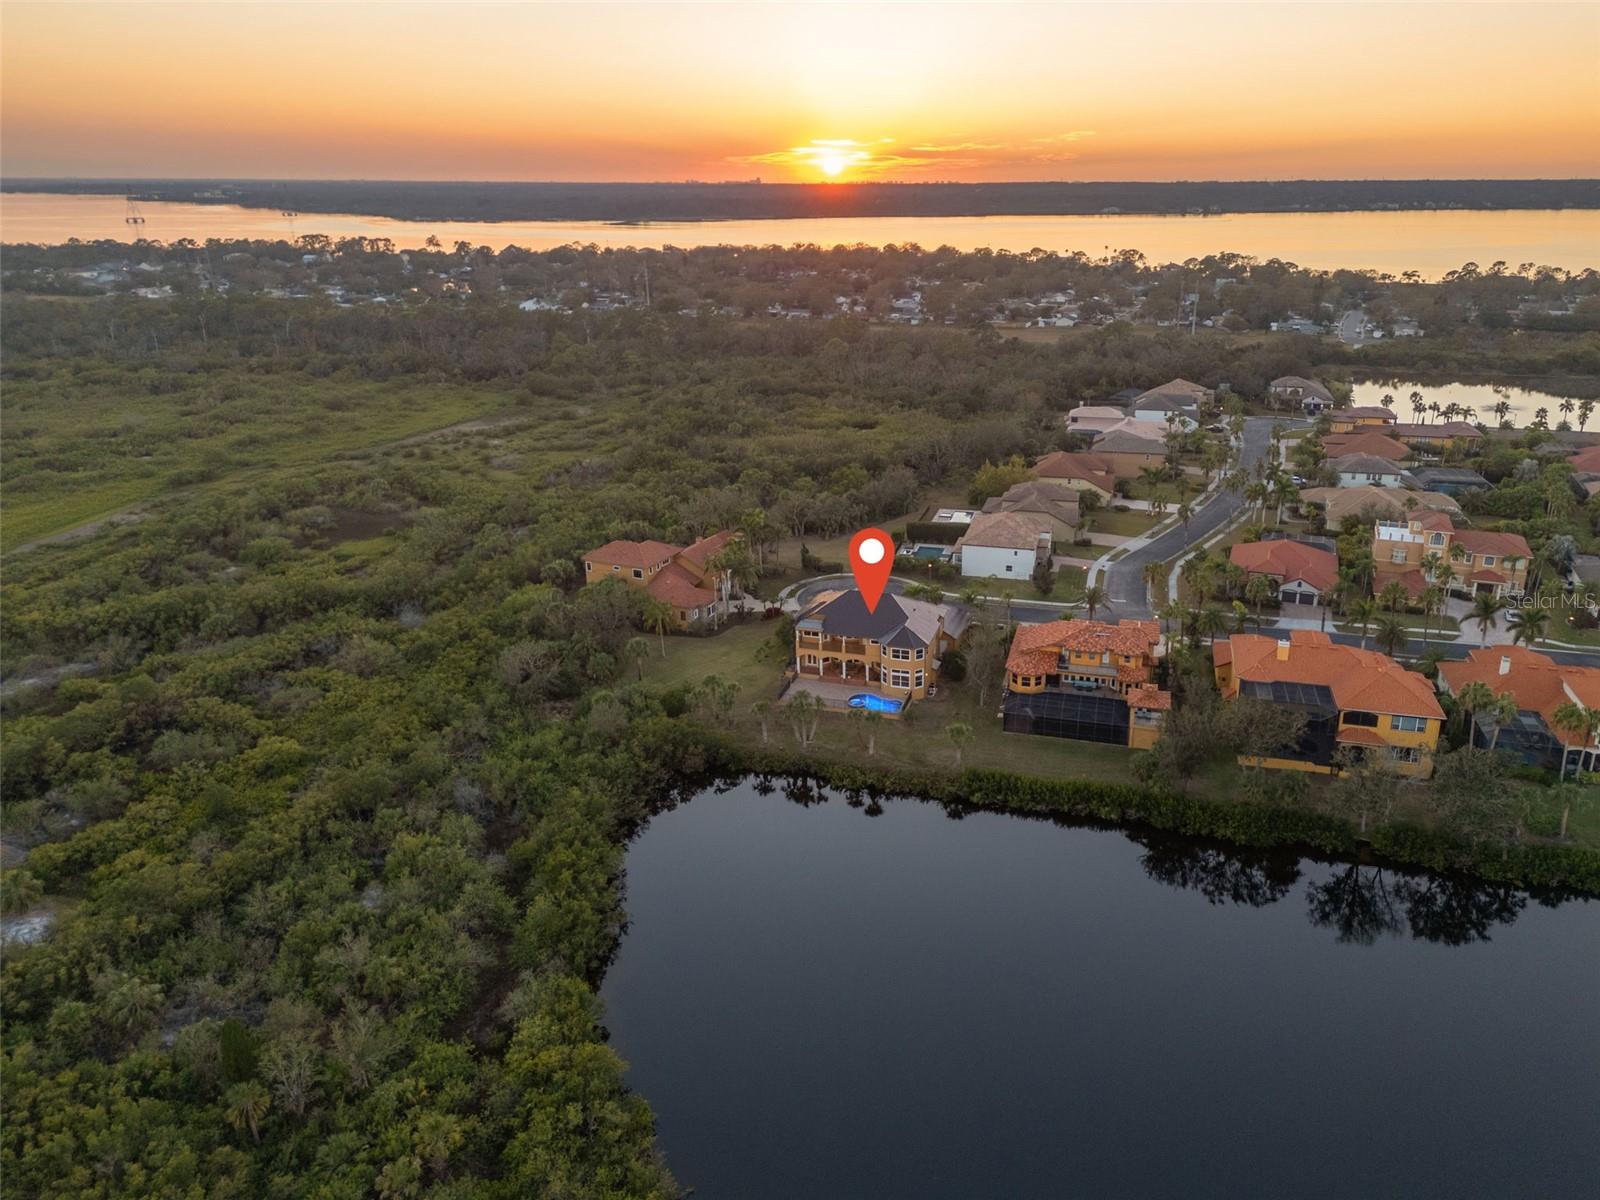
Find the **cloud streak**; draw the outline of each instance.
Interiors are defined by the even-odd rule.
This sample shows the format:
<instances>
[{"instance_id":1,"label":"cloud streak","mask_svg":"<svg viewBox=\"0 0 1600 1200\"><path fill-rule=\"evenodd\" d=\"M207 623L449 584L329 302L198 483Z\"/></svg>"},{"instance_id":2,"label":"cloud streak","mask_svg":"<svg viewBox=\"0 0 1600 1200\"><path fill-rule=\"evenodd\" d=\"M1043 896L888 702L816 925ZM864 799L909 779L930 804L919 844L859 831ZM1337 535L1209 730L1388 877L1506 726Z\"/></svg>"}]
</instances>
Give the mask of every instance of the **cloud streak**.
<instances>
[{"instance_id":1,"label":"cloud streak","mask_svg":"<svg viewBox=\"0 0 1600 1200\"><path fill-rule=\"evenodd\" d=\"M728 161L743 164L781 167L827 178L875 178L898 173L910 174L984 167L1023 166L1068 162L1080 156L1064 147L1096 135L1093 130L1072 130L1016 142L994 141L919 141L898 152L889 149L896 141L888 136L866 141L850 138L818 138L802 145L754 154L731 156Z\"/></svg>"}]
</instances>

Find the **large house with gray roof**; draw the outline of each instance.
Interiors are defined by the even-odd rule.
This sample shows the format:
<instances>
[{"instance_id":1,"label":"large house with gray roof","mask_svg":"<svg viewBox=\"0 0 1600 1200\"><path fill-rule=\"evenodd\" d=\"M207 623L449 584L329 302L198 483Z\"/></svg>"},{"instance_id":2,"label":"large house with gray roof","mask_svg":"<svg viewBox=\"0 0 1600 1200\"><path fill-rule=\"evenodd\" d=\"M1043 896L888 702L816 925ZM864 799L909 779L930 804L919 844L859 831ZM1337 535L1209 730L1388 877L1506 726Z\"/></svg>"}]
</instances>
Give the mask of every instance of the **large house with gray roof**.
<instances>
[{"instance_id":1,"label":"large house with gray roof","mask_svg":"<svg viewBox=\"0 0 1600 1200\"><path fill-rule=\"evenodd\" d=\"M936 686L944 654L961 643L970 622L972 612L960 604L925 602L886 592L870 612L859 590L824 592L795 620L795 670L797 681L841 685L818 692L825 701L846 702L853 690L905 702L922 699Z\"/></svg>"}]
</instances>

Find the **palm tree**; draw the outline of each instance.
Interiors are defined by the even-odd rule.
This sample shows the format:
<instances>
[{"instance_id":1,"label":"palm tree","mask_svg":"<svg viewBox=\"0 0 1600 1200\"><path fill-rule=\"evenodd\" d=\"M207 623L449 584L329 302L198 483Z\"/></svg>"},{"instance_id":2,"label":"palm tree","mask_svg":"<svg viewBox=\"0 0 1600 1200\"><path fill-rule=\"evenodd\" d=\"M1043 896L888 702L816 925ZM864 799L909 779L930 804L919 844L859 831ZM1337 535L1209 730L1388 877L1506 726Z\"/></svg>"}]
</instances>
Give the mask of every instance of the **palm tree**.
<instances>
[{"instance_id":1,"label":"palm tree","mask_svg":"<svg viewBox=\"0 0 1600 1200\"><path fill-rule=\"evenodd\" d=\"M1498 737L1501 729L1515 721L1520 710L1514 696L1507 691L1496 696L1493 702L1481 712L1491 727L1491 735L1488 749L1492 750L1496 748Z\"/></svg>"},{"instance_id":2,"label":"palm tree","mask_svg":"<svg viewBox=\"0 0 1600 1200\"><path fill-rule=\"evenodd\" d=\"M271 1098L265 1086L255 1079L234 1084L224 1095L226 1120L236 1129L248 1128L253 1140L259 1142L259 1123L270 1107Z\"/></svg>"},{"instance_id":3,"label":"palm tree","mask_svg":"<svg viewBox=\"0 0 1600 1200\"><path fill-rule=\"evenodd\" d=\"M817 725L822 706L818 697L808 691L800 691L789 700L787 706L790 719L797 740L803 749L808 748L815 738Z\"/></svg>"},{"instance_id":4,"label":"palm tree","mask_svg":"<svg viewBox=\"0 0 1600 1200\"><path fill-rule=\"evenodd\" d=\"M1494 694L1487 684L1480 681L1472 681L1461 688L1456 697L1456 708L1464 719L1468 745L1472 745L1472 737L1475 726L1474 717L1476 713L1488 710L1495 702Z\"/></svg>"},{"instance_id":5,"label":"palm tree","mask_svg":"<svg viewBox=\"0 0 1600 1200\"><path fill-rule=\"evenodd\" d=\"M1276 588L1270 579L1264 575L1257 574L1250 576L1245 586L1245 597L1255 608L1258 627L1261 623L1261 615L1263 607L1276 594Z\"/></svg>"},{"instance_id":6,"label":"palm tree","mask_svg":"<svg viewBox=\"0 0 1600 1200\"><path fill-rule=\"evenodd\" d=\"M1443 589L1437 586L1430 586L1425 588L1420 598L1420 603L1424 617L1423 626L1423 642L1425 650L1428 642L1430 622L1432 617L1441 613L1444 607L1445 593Z\"/></svg>"},{"instance_id":7,"label":"palm tree","mask_svg":"<svg viewBox=\"0 0 1600 1200\"><path fill-rule=\"evenodd\" d=\"M1227 618L1223 611L1213 606L1206 606L1197 613L1193 625L1193 632L1197 638L1213 638L1227 630Z\"/></svg>"},{"instance_id":8,"label":"palm tree","mask_svg":"<svg viewBox=\"0 0 1600 1200\"><path fill-rule=\"evenodd\" d=\"M1393 615L1385 615L1377 621L1375 629L1375 641L1392 659L1407 640L1408 632L1403 622Z\"/></svg>"},{"instance_id":9,"label":"palm tree","mask_svg":"<svg viewBox=\"0 0 1600 1200\"><path fill-rule=\"evenodd\" d=\"M1517 608L1508 615L1507 626L1511 632L1513 644L1525 644L1531 647L1546 635L1549 618L1547 610L1532 608Z\"/></svg>"},{"instance_id":10,"label":"palm tree","mask_svg":"<svg viewBox=\"0 0 1600 1200\"><path fill-rule=\"evenodd\" d=\"M965 745L973 740L974 733L970 725L962 722L952 722L946 728L946 734L955 749L955 764L958 769L961 764L963 749Z\"/></svg>"},{"instance_id":11,"label":"palm tree","mask_svg":"<svg viewBox=\"0 0 1600 1200\"><path fill-rule=\"evenodd\" d=\"M1168 601L1157 610L1158 619L1165 623L1164 633L1169 632L1175 623L1181 637L1182 623L1186 610L1182 604L1175 601Z\"/></svg>"},{"instance_id":12,"label":"palm tree","mask_svg":"<svg viewBox=\"0 0 1600 1200\"><path fill-rule=\"evenodd\" d=\"M671 606L664 601L651 597L646 600L642 616L644 628L659 635L662 658L666 656L664 634L675 626L675 614Z\"/></svg>"},{"instance_id":13,"label":"palm tree","mask_svg":"<svg viewBox=\"0 0 1600 1200\"><path fill-rule=\"evenodd\" d=\"M1481 645L1487 646L1487 631L1494 624L1496 617L1508 604L1502 596L1490 593L1479 593L1474 597L1471 618L1480 624Z\"/></svg>"},{"instance_id":14,"label":"palm tree","mask_svg":"<svg viewBox=\"0 0 1600 1200\"><path fill-rule=\"evenodd\" d=\"M1152 562L1145 567L1142 573L1147 591L1147 600L1154 605L1156 598L1155 589L1167 581L1167 564L1163 562Z\"/></svg>"},{"instance_id":15,"label":"palm tree","mask_svg":"<svg viewBox=\"0 0 1600 1200\"><path fill-rule=\"evenodd\" d=\"M1100 584L1090 584L1083 590L1083 602L1086 608L1088 619L1092 621L1095 616L1096 609L1107 601L1107 592Z\"/></svg>"},{"instance_id":16,"label":"palm tree","mask_svg":"<svg viewBox=\"0 0 1600 1200\"><path fill-rule=\"evenodd\" d=\"M1552 715L1553 722L1558 729L1572 734L1579 739L1581 765L1581 751L1590 747L1600 735L1600 708L1591 709L1579 703L1568 701L1557 707ZM1560 774L1564 780L1566 769L1566 749L1563 745L1563 757ZM1566 837L1566 818L1564 814L1561 832L1562 839Z\"/></svg>"},{"instance_id":17,"label":"palm tree","mask_svg":"<svg viewBox=\"0 0 1600 1200\"><path fill-rule=\"evenodd\" d=\"M1366 649L1369 627L1377 615L1378 606L1375 600L1363 597L1352 602L1349 606L1347 615L1349 620L1360 628L1361 635L1360 649Z\"/></svg>"},{"instance_id":18,"label":"palm tree","mask_svg":"<svg viewBox=\"0 0 1600 1200\"><path fill-rule=\"evenodd\" d=\"M643 663L649 652L648 642L646 638L640 637L634 637L629 639L625 646L625 654L635 662L639 681L643 681Z\"/></svg>"},{"instance_id":19,"label":"palm tree","mask_svg":"<svg viewBox=\"0 0 1600 1200\"><path fill-rule=\"evenodd\" d=\"M757 701L750 706L750 712L760 723L762 742L765 746L769 741L769 721L773 706L771 700L763 699Z\"/></svg>"},{"instance_id":20,"label":"palm tree","mask_svg":"<svg viewBox=\"0 0 1600 1200\"><path fill-rule=\"evenodd\" d=\"M1403 586L1397 581L1393 581L1384 587L1378 598L1381 605L1391 613L1396 612L1405 605L1408 599L1408 594Z\"/></svg>"},{"instance_id":21,"label":"palm tree","mask_svg":"<svg viewBox=\"0 0 1600 1200\"><path fill-rule=\"evenodd\" d=\"M1191 501L1186 499L1179 503L1177 510L1178 515L1186 534L1194 512L1194 507Z\"/></svg>"}]
</instances>

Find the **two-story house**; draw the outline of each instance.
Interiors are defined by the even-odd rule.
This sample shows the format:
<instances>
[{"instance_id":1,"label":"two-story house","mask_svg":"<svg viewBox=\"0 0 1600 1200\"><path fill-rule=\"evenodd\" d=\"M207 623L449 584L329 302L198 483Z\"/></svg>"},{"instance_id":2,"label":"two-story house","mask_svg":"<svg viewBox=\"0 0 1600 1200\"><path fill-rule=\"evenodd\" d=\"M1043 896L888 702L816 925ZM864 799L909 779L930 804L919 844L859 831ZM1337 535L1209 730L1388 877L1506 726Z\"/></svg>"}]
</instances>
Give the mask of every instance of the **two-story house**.
<instances>
[{"instance_id":1,"label":"two-story house","mask_svg":"<svg viewBox=\"0 0 1600 1200\"><path fill-rule=\"evenodd\" d=\"M1381 519L1375 522L1371 550L1376 572L1374 591L1381 591L1390 581L1398 581L1414 597L1442 576L1446 563L1452 572L1451 591L1469 596L1481 593L1502 596L1520 595L1525 591L1532 550L1520 533L1457 529L1447 513L1432 511L1411 513L1402 519ZM1440 565L1431 572L1424 565L1436 555Z\"/></svg>"},{"instance_id":2,"label":"two-story house","mask_svg":"<svg viewBox=\"0 0 1600 1200\"><path fill-rule=\"evenodd\" d=\"M1338 434L1374 429L1382 433L1396 425L1397 418L1390 409L1380 406L1354 406L1349 408L1333 410L1329 415L1330 432Z\"/></svg>"},{"instance_id":3,"label":"two-story house","mask_svg":"<svg viewBox=\"0 0 1600 1200\"><path fill-rule=\"evenodd\" d=\"M1249 697L1304 713L1306 723L1299 742L1263 760L1266 767L1332 773L1338 770L1336 756L1341 748L1354 747L1383 752L1400 775L1429 777L1445 715L1428 680L1381 653L1333 643L1327 634L1312 630L1292 630L1287 639L1241 634L1212 642L1215 681L1224 698Z\"/></svg>"},{"instance_id":4,"label":"two-story house","mask_svg":"<svg viewBox=\"0 0 1600 1200\"><path fill-rule=\"evenodd\" d=\"M583 555L584 583L591 584L606 579L618 579L647 591L652 597L672 607L676 626L681 630L702 621L715 622L725 616L733 584L727 571L717 569L712 562L729 543L743 535L727 529L700 539L685 548L655 541L613 541Z\"/></svg>"},{"instance_id":5,"label":"two-story house","mask_svg":"<svg viewBox=\"0 0 1600 1200\"><path fill-rule=\"evenodd\" d=\"M1334 398L1327 388L1319 382L1308 378L1296 376L1284 376L1273 379L1269 385L1269 396L1276 402L1286 405L1299 405L1308 416L1314 416L1333 406Z\"/></svg>"},{"instance_id":6,"label":"two-story house","mask_svg":"<svg viewBox=\"0 0 1600 1200\"><path fill-rule=\"evenodd\" d=\"M795 621L794 650L797 681L839 686L811 689L827 703L846 705L853 694L868 693L902 703L925 698L937 684L944 653L960 644L970 622L970 611L962 605L914 600L894 593L884 593L875 609L869 610L859 590L823 592Z\"/></svg>"},{"instance_id":7,"label":"two-story house","mask_svg":"<svg viewBox=\"0 0 1600 1200\"><path fill-rule=\"evenodd\" d=\"M1349 453L1330 459L1328 465L1337 477L1337 486L1344 488L1362 486L1389 487L1400 487L1405 477L1405 472L1398 462L1372 454L1362 453Z\"/></svg>"},{"instance_id":8,"label":"two-story house","mask_svg":"<svg viewBox=\"0 0 1600 1200\"><path fill-rule=\"evenodd\" d=\"M1439 663L1438 691L1455 696L1472 683L1482 683L1495 695L1511 694L1519 711L1514 722L1497 729L1485 713L1473 714L1472 744L1493 749L1526 764L1556 770L1564 776L1569 772L1600 772L1600 737L1561 726L1555 713L1568 704L1591 711L1600 711L1600 668L1559 663L1548 655L1520 646L1508 645L1472 649L1464 661L1446 661Z\"/></svg>"},{"instance_id":9,"label":"two-story house","mask_svg":"<svg viewBox=\"0 0 1600 1200\"><path fill-rule=\"evenodd\" d=\"M1171 705L1171 696L1154 683L1163 638L1157 622L1125 620L1115 623L1084 620L1062 620L1018 627L1007 660L1003 720L1006 731L1065 737L1147 748L1154 743Z\"/></svg>"}]
</instances>

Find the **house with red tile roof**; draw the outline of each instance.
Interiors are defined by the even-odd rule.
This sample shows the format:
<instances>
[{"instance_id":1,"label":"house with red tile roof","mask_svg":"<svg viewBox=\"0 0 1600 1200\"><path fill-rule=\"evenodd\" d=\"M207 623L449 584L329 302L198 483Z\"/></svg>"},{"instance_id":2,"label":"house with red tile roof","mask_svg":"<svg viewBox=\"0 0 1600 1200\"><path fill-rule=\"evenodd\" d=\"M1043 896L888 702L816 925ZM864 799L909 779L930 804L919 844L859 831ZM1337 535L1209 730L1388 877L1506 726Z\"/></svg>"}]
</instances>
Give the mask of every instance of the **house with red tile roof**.
<instances>
[{"instance_id":1,"label":"house with red tile roof","mask_svg":"<svg viewBox=\"0 0 1600 1200\"><path fill-rule=\"evenodd\" d=\"M1114 496L1117 478L1113 461L1103 456L1087 452L1058 451L1041 457L1033 468L1038 479L1055 481L1078 490L1092 490L1108 501Z\"/></svg>"},{"instance_id":2,"label":"house with red tile roof","mask_svg":"<svg viewBox=\"0 0 1600 1200\"><path fill-rule=\"evenodd\" d=\"M1390 582L1399 581L1414 597L1442 575L1447 564L1453 576L1450 586L1452 594L1514 596L1525 591L1532 550L1521 534L1496 531L1457 529L1447 513L1414 511L1401 520L1381 519L1375 522L1371 552L1375 566L1374 592L1380 592ZM1424 564L1436 555L1441 564L1431 575Z\"/></svg>"},{"instance_id":3,"label":"house with red tile roof","mask_svg":"<svg viewBox=\"0 0 1600 1200\"><path fill-rule=\"evenodd\" d=\"M1269 578L1278 590L1280 603L1286 605L1317 605L1338 582L1338 560L1336 554L1318 547L1285 539L1278 539L1234 544L1230 549L1230 561L1247 575L1259 575Z\"/></svg>"},{"instance_id":4,"label":"house with red tile roof","mask_svg":"<svg viewBox=\"0 0 1600 1200\"><path fill-rule=\"evenodd\" d=\"M1600 772L1600 739L1560 727L1554 714L1568 703L1600 712L1600 668L1560 663L1550 656L1521 646L1506 645L1472 649L1465 660L1439 663L1438 691L1456 697L1473 682L1484 684L1496 696L1509 693L1515 700L1519 714L1512 724L1497 729L1482 713L1474 714L1472 744L1492 748L1527 764L1557 770L1564 775L1569 771Z\"/></svg>"},{"instance_id":5,"label":"house with red tile roof","mask_svg":"<svg viewBox=\"0 0 1600 1200\"><path fill-rule=\"evenodd\" d=\"M1412 451L1406 444L1371 427L1347 434L1329 434L1322 439L1324 450L1329 460L1351 454L1363 454L1385 459L1397 464L1404 462L1412 456Z\"/></svg>"},{"instance_id":6,"label":"house with red tile roof","mask_svg":"<svg viewBox=\"0 0 1600 1200\"><path fill-rule=\"evenodd\" d=\"M1425 778L1431 774L1444 714L1428 679L1378 652L1334 643L1328 635L1312 630L1292 630L1287 639L1241 634L1212 642L1214 676L1224 699L1247 697L1301 712L1307 721L1299 744L1265 760L1264 766L1337 774L1339 750L1359 747L1384 753L1398 774Z\"/></svg>"},{"instance_id":7,"label":"house with red tile roof","mask_svg":"<svg viewBox=\"0 0 1600 1200\"><path fill-rule=\"evenodd\" d=\"M1006 697L1002 710L1006 730L1069 737L1147 748L1155 743L1172 697L1156 683L1162 635L1157 622L1129 620L1112 623L1075 619L1019 626L1006 662Z\"/></svg>"},{"instance_id":8,"label":"house with red tile roof","mask_svg":"<svg viewBox=\"0 0 1600 1200\"><path fill-rule=\"evenodd\" d=\"M726 614L732 583L728 572L716 569L711 562L731 541L743 535L725 529L682 547L652 540L640 541L615 540L583 555L584 583L591 584L606 579L618 579L647 591L653 598L671 606L678 629L684 629L701 622L715 623Z\"/></svg>"}]
</instances>

